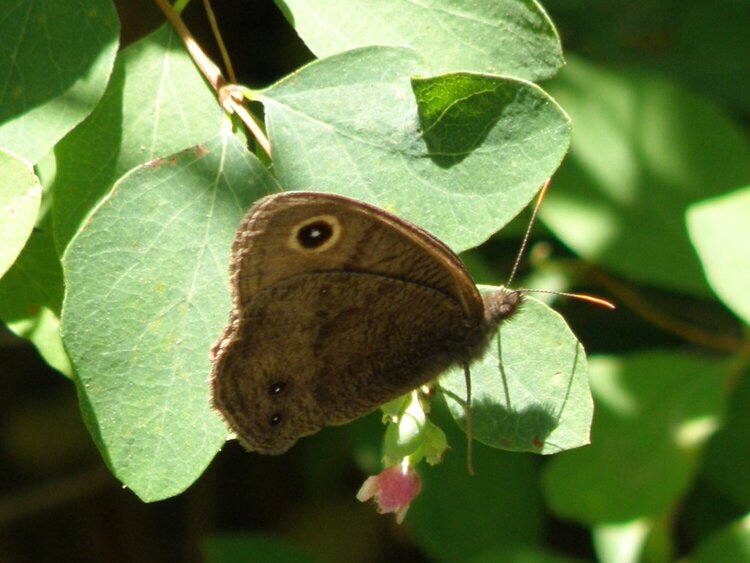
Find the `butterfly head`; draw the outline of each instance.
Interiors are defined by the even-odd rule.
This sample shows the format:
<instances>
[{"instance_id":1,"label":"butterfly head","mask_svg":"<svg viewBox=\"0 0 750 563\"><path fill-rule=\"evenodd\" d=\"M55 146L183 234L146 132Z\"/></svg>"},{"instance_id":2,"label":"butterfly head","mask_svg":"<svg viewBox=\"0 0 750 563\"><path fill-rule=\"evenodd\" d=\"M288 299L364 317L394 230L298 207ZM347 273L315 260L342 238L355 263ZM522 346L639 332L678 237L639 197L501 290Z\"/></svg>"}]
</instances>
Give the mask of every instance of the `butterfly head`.
<instances>
[{"instance_id":1,"label":"butterfly head","mask_svg":"<svg viewBox=\"0 0 750 563\"><path fill-rule=\"evenodd\" d=\"M517 309L522 302L523 294L522 290L512 290L505 287L499 287L494 291L483 294L485 317L485 322L493 331L500 322L514 314Z\"/></svg>"}]
</instances>

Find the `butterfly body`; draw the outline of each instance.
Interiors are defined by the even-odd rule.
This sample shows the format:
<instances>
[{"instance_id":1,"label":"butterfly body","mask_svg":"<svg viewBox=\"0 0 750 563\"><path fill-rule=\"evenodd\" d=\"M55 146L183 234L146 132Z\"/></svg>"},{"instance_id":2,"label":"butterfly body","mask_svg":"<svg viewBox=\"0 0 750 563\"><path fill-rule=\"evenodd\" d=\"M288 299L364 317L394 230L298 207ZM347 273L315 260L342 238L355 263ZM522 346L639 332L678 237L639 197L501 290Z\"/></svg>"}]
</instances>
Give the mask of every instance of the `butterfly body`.
<instances>
[{"instance_id":1,"label":"butterfly body","mask_svg":"<svg viewBox=\"0 0 750 563\"><path fill-rule=\"evenodd\" d=\"M249 210L234 240L230 271L233 305L228 326L213 351L212 389L214 405L247 449L270 454L283 453L301 437L314 433L324 426L347 423L430 381L455 364L467 364L482 354L499 322L514 312L522 294L503 289L481 296L462 263L449 248L423 230L373 206L334 194L290 192L265 197Z\"/></svg>"}]
</instances>

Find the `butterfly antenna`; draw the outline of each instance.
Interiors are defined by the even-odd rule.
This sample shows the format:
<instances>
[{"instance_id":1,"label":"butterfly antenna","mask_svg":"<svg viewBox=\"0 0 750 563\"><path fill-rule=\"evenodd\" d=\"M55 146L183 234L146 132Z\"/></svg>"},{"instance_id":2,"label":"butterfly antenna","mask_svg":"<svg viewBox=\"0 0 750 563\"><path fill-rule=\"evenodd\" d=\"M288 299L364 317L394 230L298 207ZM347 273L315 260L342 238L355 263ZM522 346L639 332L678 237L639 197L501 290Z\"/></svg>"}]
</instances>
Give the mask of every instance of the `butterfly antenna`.
<instances>
[{"instance_id":1,"label":"butterfly antenna","mask_svg":"<svg viewBox=\"0 0 750 563\"><path fill-rule=\"evenodd\" d=\"M523 238L522 242L506 286L509 287L514 279L527 246L531 231L544 198L551 181L551 178L546 180L539 192L536 203L532 211L532 215Z\"/></svg>"},{"instance_id":2,"label":"butterfly antenna","mask_svg":"<svg viewBox=\"0 0 750 563\"><path fill-rule=\"evenodd\" d=\"M531 230L535 222L537 215L552 179L548 179L541 188L535 205L532 211L532 215L523 238L519 252L517 256L506 287L510 286L516 274L530 237ZM607 308L612 309L616 308L614 304L604 299L595 296L584 294L562 292L547 290L524 289L517 290L526 293L544 293L558 295L576 299Z\"/></svg>"},{"instance_id":3,"label":"butterfly antenna","mask_svg":"<svg viewBox=\"0 0 750 563\"><path fill-rule=\"evenodd\" d=\"M551 290L528 289L523 288L518 290L527 293L542 293L562 296L580 300L599 306L611 309L615 309L616 307L613 303L602 298L586 294L562 292Z\"/></svg>"},{"instance_id":4,"label":"butterfly antenna","mask_svg":"<svg viewBox=\"0 0 750 563\"><path fill-rule=\"evenodd\" d=\"M463 366L465 378L466 392L465 413L467 444L467 471L470 476L474 476L473 457L473 428L471 412L471 379L469 367L468 363L464 363Z\"/></svg>"}]
</instances>

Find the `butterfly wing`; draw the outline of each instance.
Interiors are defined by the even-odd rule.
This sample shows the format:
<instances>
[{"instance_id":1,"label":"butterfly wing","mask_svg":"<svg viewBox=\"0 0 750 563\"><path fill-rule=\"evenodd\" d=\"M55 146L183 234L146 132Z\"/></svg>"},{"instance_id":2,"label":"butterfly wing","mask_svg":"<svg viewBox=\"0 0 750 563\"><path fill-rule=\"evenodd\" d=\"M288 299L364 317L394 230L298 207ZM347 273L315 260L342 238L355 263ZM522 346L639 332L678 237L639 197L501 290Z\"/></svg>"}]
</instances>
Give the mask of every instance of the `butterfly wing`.
<instances>
[{"instance_id":1,"label":"butterfly wing","mask_svg":"<svg viewBox=\"0 0 750 563\"><path fill-rule=\"evenodd\" d=\"M314 433L326 425L345 423L370 412L382 404L434 378L458 358L468 336L482 320L482 304L474 285L457 257L432 236L378 209L335 195L289 193L264 199L250 211L237 235L233 249L233 309L231 322L215 350L213 377L214 403L247 448L266 453L281 453L293 445L299 437Z\"/></svg>"},{"instance_id":2,"label":"butterfly wing","mask_svg":"<svg viewBox=\"0 0 750 563\"><path fill-rule=\"evenodd\" d=\"M378 274L417 283L437 290L458 301L469 319L480 319L483 314L481 299L474 283L459 258L444 244L424 230L376 207L339 195L308 192L286 192L262 198L248 213L239 229L233 245L231 274L235 304L237 308L261 290L289 277L312 272L331 271L348 271ZM306 248L304 236L316 228L330 230L328 238L318 246Z\"/></svg>"}]
</instances>

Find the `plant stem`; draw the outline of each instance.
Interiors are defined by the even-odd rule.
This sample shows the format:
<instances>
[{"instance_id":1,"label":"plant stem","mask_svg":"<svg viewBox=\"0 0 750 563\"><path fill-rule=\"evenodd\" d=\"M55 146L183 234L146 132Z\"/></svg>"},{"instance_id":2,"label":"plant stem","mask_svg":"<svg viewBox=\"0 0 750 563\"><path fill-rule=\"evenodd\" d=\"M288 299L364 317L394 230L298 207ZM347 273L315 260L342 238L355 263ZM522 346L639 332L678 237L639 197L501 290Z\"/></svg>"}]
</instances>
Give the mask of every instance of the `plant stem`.
<instances>
[{"instance_id":1,"label":"plant stem","mask_svg":"<svg viewBox=\"0 0 750 563\"><path fill-rule=\"evenodd\" d=\"M236 86L226 81L221 74L218 68L202 50L190 32L167 0L154 0L183 41L189 54L200 71L214 90L222 106L227 112L236 114L247 128L267 155L271 158L271 150L270 143L258 122L244 106L244 102L242 98L235 95Z\"/></svg>"}]
</instances>

